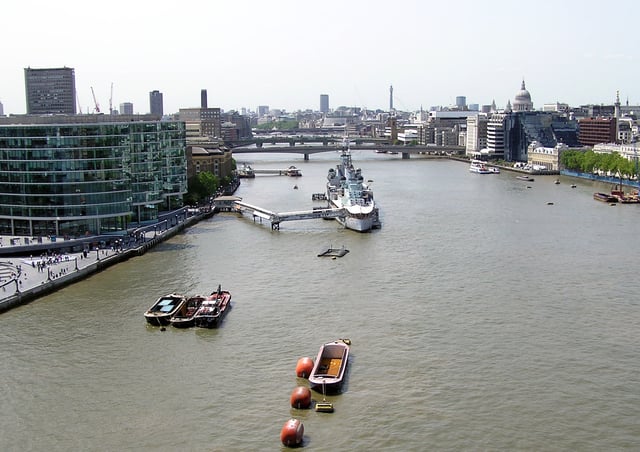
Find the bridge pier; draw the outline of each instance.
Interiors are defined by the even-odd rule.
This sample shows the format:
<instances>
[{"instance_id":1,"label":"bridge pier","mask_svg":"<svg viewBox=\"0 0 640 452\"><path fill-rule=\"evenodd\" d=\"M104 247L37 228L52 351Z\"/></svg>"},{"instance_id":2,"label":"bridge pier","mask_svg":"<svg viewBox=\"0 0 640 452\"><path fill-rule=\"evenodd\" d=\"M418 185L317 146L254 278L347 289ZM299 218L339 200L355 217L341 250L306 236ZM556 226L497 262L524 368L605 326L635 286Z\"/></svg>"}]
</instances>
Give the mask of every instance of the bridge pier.
<instances>
[{"instance_id":1,"label":"bridge pier","mask_svg":"<svg viewBox=\"0 0 640 452\"><path fill-rule=\"evenodd\" d=\"M304 155L304 161L309 161L309 155L310 154L306 153Z\"/></svg>"},{"instance_id":2,"label":"bridge pier","mask_svg":"<svg viewBox=\"0 0 640 452\"><path fill-rule=\"evenodd\" d=\"M402 152L401 155L403 160L408 159L410 159L410 154L405 152Z\"/></svg>"}]
</instances>

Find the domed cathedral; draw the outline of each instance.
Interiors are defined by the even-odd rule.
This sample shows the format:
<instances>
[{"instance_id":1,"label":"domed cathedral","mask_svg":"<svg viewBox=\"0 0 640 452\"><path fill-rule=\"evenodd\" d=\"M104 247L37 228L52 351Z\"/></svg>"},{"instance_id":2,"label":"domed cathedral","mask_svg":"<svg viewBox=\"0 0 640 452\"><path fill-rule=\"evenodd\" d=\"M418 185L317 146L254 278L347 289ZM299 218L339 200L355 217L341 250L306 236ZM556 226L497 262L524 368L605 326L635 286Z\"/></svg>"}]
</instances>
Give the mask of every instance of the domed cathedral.
<instances>
[{"instance_id":1,"label":"domed cathedral","mask_svg":"<svg viewBox=\"0 0 640 452\"><path fill-rule=\"evenodd\" d=\"M512 112L527 111L533 111L533 104L531 100L531 96L529 92L526 88L524 79L523 78L520 91L516 95L512 107Z\"/></svg>"}]
</instances>

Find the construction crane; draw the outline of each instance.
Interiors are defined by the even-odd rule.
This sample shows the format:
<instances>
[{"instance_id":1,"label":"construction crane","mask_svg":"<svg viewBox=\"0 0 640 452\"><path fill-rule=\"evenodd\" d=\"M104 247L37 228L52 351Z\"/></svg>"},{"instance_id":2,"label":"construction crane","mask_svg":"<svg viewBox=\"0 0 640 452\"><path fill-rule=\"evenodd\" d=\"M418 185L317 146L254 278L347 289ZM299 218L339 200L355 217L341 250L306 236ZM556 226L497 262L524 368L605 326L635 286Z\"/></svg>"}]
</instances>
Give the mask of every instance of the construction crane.
<instances>
[{"instance_id":1,"label":"construction crane","mask_svg":"<svg viewBox=\"0 0 640 452\"><path fill-rule=\"evenodd\" d=\"M91 90L95 107L95 113L100 113L100 108L96 98L95 93L93 87L91 87Z\"/></svg>"},{"instance_id":2,"label":"construction crane","mask_svg":"<svg viewBox=\"0 0 640 452\"><path fill-rule=\"evenodd\" d=\"M113 82L111 82L111 89L109 101L109 114L112 115L113 113L112 103L113 97Z\"/></svg>"}]
</instances>

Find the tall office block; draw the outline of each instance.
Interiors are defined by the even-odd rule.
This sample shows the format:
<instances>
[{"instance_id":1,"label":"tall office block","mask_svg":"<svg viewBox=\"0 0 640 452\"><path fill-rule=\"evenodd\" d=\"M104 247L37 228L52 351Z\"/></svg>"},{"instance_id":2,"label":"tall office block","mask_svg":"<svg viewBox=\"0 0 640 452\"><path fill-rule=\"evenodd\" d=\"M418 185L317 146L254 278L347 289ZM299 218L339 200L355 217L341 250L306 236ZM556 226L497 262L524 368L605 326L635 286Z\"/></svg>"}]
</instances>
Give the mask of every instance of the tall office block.
<instances>
[{"instance_id":1,"label":"tall office block","mask_svg":"<svg viewBox=\"0 0 640 452\"><path fill-rule=\"evenodd\" d=\"M123 115L133 115L133 104L129 102L125 102L120 104L120 109L119 113Z\"/></svg>"},{"instance_id":2,"label":"tall office block","mask_svg":"<svg viewBox=\"0 0 640 452\"><path fill-rule=\"evenodd\" d=\"M207 96L207 91L206 89L202 89L201 92L201 108L205 109L208 108L207 103L208 105Z\"/></svg>"},{"instance_id":3,"label":"tall office block","mask_svg":"<svg viewBox=\"0 0 640 452\"><path fill-rule=\"evenodd\" d=\"M24 68L27 110L27 114L76 114L76 100L75 79L74 68L62 67L64 68L50 68L38 69Z\"/></svg>"},{"instance_id":4,"label":"tall office block","mask_svg":"<svg viewBox=\"0 0 640 452\"><path fill-rule=\"evenodd\" d=\"M157 90L153 90L155 91L150 92L150 114L158 116L163 116L163 94Z\"/></svg>"},{"instance_id":5,"label":"tall office block","mask_svg":"<svg viewBox=\"0 0 640 452\"><path fill-rule=\"evenodd\" d=\"M466 107L466 97L464 96L457 96L456 99L456 107L461 110L465 109Z\"/></svg>"},{"instance_id":6,"label":"tall office block","mask_svg":"<svg viewBox=\"0 0 640 452\"><path fill-rule=\"evenodd\" d=\"M320 112L323 113L328 113L329 111L329 95L325 94L321 94L320 97Z\"/></svg>"},{"instance_id":7,"label":"tall office block","mask_svg":"<svg viewBox=\"0 0 640 452\"><path fill-rule=\"evenodd\" d=\"M4 114L3 105L1 101L0 103L0 116L3 116Z\"/></svg>"}]
</instances>

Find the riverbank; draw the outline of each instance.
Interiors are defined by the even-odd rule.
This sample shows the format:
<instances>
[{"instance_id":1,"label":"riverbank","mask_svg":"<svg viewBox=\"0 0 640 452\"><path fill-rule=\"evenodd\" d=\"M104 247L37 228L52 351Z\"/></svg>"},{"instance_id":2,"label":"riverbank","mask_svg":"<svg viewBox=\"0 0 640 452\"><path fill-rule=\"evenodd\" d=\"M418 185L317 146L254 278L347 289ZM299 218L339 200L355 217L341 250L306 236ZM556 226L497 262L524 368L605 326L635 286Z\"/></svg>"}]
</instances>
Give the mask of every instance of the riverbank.
<instances>
[{"instance_id":1,"label":"riverbank","mask_svg":"<svg viewBox=\"0 0 640 452\"><path fill-rule=\"evenodd\" d=\"M98 244L87 250L86 243L92 239L69 240L64 242L67 250L78 250L76 251L61 251L60 242L51 241L40 243L40 255L12 255L0 260L0 313L22 305L74 283L118 263L143 254L153 247L198 222L213 215L213 211L205 211L178 220L171 226L165 223L164 228L151 226L140 231L137 235L136 240L126 243L115 239L110 245L103 241L92 240ZM16 250L23 246L25 240L1 237L4 252L11 251L11 247Z\"/></svg>"}]
</instances>

